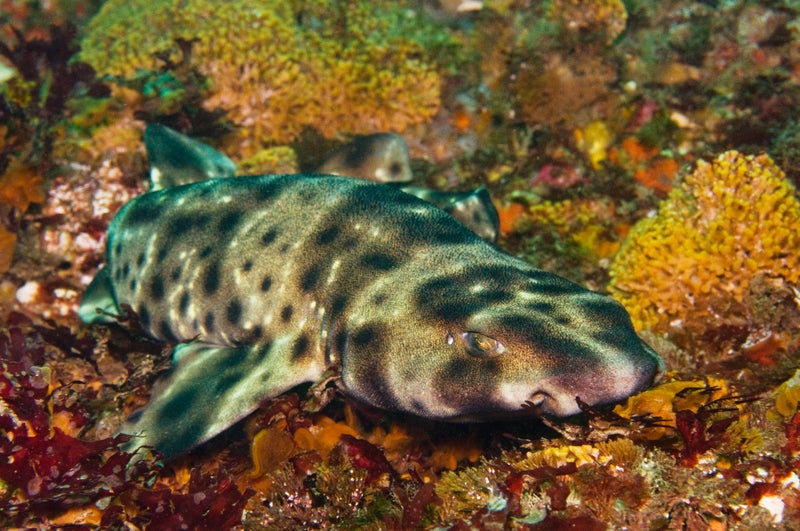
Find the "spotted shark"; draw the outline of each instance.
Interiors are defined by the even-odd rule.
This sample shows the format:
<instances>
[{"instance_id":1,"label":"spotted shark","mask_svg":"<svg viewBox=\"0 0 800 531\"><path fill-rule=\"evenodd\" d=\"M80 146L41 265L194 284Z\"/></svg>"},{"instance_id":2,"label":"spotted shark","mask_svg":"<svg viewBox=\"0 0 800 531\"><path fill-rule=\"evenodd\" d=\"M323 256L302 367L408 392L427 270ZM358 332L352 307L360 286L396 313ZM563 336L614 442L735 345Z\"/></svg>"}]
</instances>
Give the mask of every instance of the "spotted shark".
<instances>
[{"instance_id":1,"label":"spotted shark","mask_svg":"<svg viewBox=\"0 0 800 531\"><path fill-rule=\"evenodd\" d=\"M443 192L407 184L412 180L411 162L406 143L402 136L391 133L378 133L356 137L329 155L313 173L345 176L396 185L403 191L420 198L444 210L486 240L495 243L499 232L499 217L487 189L482 187L471 191ZM224 154L201 142L160 124L149 124L146 129L144 139L151 165L150 178L152 190L216 178L232 178L236 176L236 167L234 162Z\"/></svg>"},{"instance_id":2,"label":"spotted shark","mask_svg":"<svg viewBox=\"0 0 800 531\"><path fill-rule=\"evenodd\" d=\"M626 310L613 299L536 268L485 241L444 210L390 185L340 176L312 174L227 177L231 167L223 163L222 177L170 186L169 173L191 165L191 161L177 160L152 168L153 188L124 205L108 227L105 263L86 290L78 314L87 323L113 322L126 306L135 312L143 329L154 338L175 344L172 369L155 385L149 403L127 419L120 431L135 436L130 448L148 444L170 458L212 438L256 409L262 401L333 372L344 395L378 408L441 421L482 421L521 413L532 402L544 414L567 416L580 412L577 399L593 406L616 402L649 387L665 369L662 359L636 334ZM198 173L208 172L208 151L197 153Z\"/></svg>"}]
</instances>

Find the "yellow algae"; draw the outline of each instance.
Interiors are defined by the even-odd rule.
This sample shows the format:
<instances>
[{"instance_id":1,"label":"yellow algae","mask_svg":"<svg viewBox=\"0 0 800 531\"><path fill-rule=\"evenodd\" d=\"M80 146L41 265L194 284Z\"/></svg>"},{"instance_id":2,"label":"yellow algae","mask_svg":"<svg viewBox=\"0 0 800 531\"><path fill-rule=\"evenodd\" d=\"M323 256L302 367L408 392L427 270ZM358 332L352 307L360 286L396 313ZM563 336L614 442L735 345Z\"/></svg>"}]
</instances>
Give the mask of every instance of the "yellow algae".
<instances>
[{"instance_id":1,"label":"yellow algae","mask_svg":"<svg viewBox=\"0 0 800 531\"><path fill-rule=\"evenodd\" d=\"M695 170L661 202L657 215L637 222L611 266L609 291L629 310L635 326L662 332L691 323L712 323L735 308L749 318L746 298L755 280L764 275L796 286L800 273L800 208L794 187L767 155L750 156L729 150L710 162L699 161Z\"/></svg>"},{"instance_id":2,"label":"yellow algae","mask_svg":"<svg viewBox=\"0 0 800 531\"><path fill-rule=\"evenodd\" d=\"M646 391L630 397L626 402L615 407L613 412L624 418L647 417L660 419L657 426L649 427L641 431L640 435L649 440L658 440L676 428L676 412L686 410L697 412L699 408L708 403L728 395L730 391L726 381L714 377L707 380L675 381L664 383Z\"/></svg>"},{"instance_id":3,"label":"yellow algae","mask_svg":"<svg viewBox=\"0 0 800 531\"><path fill-rule=\"evenodd\" d=\"M595 120L590 123L583 129L576 129L574 134L577 147L581 151L587 156L594 169L600 169L603 163L608 157L608 150L613 140L613 135L604 122L599 120Z\"/></svg>"},{"instance_id":4,"label":"yellow algae","mask_svg":"<svg viewBox=\"0 0 800 531\"><path fill-rule=\"evenodd\" d=\"M558 446L527 453L525 458L513 464L516 469L523 470L532 470L544 466L548 466L556 468L572 463L578 466L598 464L602 466L611 465L629 467L641 459L642 451L629 439L617 439L609 441L592 444Z\"/></svg>"},{"instance_id":5,"label":"yellow algae","mask_svg":"<svg viewBox=\"0 0 800 531\"><path fill-rule=\"evenodd\" d=\"M793 376L778 386L774 392L775 402L775 411L785 418L792 417L798 410L798 404L800 404L800 369L798 369Z\"/></svg>"},{"instance_id":6,"label":"yellow algae","mask_svg":"<svg viewBox=\"0 0 800 531\"><path fill-rule=\"evenodd\" d=\"M298 173L299 169L299 165L296 153L290 146L277 146L259 151L249 158L241 160L237 162L238 171L243 175L268 174L285 174Z\"/></svg>"},{"instance_id":7,"label":"yellow algae","mask_svg":"<svg viewBox=\"0 0 800 531\"><path fill-rule=\"evenodd\" d=\"M440 106L440 76L425 58L423 47L393 32L386 2L352 4L345 11L334 2L324 0L283 2L276 0L209 2L205 0L176 1L109 0L90 23L82 43L80 59L92 65L99 73L130 77L142 70L162 69L164 56L176 63L180 60L179 40L192 42L189 63L208 79L209 85L204 105L208 110L223 109L231 120L241 128L230 141L241 143L243 157L251 156L270 144L287 144L309 126L329 138L343 132L361 134L390 130L400 132L433 116Z\"/></svg>"},{"instance_id":8,"label":"yellow algae","mask_svg":"<svg viewBox=\"0 0 800 531\"><path fill-rule=\"evenodd\" d=\"M603 200L566 200L557 202L546 201L530 206L528 210L530 219L553 228L558 234L573 241L583 250L596 257L605 258L612 256L618 249L619 244L611 228L604 225L604 221L613 216L613 204Z\"/></svg>"}]
</instances>

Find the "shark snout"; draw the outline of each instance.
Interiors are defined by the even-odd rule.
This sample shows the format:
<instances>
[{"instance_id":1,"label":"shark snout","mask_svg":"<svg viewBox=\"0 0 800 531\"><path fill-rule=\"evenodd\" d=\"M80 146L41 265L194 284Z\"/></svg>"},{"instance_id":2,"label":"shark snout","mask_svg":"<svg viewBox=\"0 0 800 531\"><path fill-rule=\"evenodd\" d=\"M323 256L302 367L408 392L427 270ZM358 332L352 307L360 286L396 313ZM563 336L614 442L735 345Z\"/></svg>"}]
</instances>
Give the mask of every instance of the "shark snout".
<instances>
[{"instance_id":1,"label":"shark snout","mask_svg":"<svg viewBox=\"0 0 800 531\"><path fill-rule=\"evenodd\" d=\"M661 379L665 371L664 361L648 346L642 341L643 349L634 356L622 357L620 362L601 366L573 367L571 371L565 371L541 380L529 396L528 402L537 405L543 413L559 416L569 416L580 412L578 400L592 406L598 406L619 402L650 387Z\"/></svg>"}]
</instances>

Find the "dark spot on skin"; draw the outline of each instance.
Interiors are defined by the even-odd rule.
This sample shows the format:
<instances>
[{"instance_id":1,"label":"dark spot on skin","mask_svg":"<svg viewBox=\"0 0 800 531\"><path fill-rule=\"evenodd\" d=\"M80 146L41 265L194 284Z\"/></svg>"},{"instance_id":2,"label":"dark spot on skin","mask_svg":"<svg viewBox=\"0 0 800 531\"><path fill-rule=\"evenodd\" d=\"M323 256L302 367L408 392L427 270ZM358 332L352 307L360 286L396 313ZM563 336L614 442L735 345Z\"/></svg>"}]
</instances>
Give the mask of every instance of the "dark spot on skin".
<instances>
[{"instance_id":1,"label":"dark spot on skin","mask_svg":"<svg viewBox=\"0 0 800 531\"><path fill-rule=\"evenodd\" d=\"M154 277L150 287L150 292L151 296L154 300L159 301L163 299L164 295L164 285L162 277L158 275Z\"/></svg>"},{"instance_id":2,"label":"dark spot on skin","mask_svg":"<svg viewBox=\"0 0 800 531\"><path fill-rule=\"evenodd\" d=\"M254 197L259 201L265 201L274 197L280 192L284 186L283 184L273 181L271 182L265 183L257 187L254 192Z\"/></svg>"},{"instance_id":3,"label":"dark spot on skin","mask_svg":"<svg viewBox=\"0 0 800 531\"><path fill-rule=\"evenodd\" d=\"M462 285L451 278L443 277L427 281L423 283L418 287L415 295L419 306L424 307L432 300L436 300L459 299L464 297L464 290Z\"/></svg>"},{"instance_id":4,"label":"dark spot on skin","mask_svg":"<svg viewBox=\"0 0 800 531\"><path fill-rule=\"evenodd\" d=\"M114 248L114 253L116 257L119 257L121 255L122 251L122 246L121 242L117 242Z\"/></svg>"},{"instance_id":5,"label":"dark spot on skin","mask_svg":"<svg viewBox=\"0 0 800 531\"><path fill-rule=\"evenodd\" d=\"M214 394L218 396L224 394L234 387L238 383L242 380L241 370L229 368L222 375L218 377L214 383Z\"/></svg>"},{"instance_id":6,"label":"dark spot on skin","mask_svg":"<svg viewBox=\"0 0 800 531\"><path fill-rule=\"evenodd\" d=\"M293 308L291 305L287 305L282 308L280 316L282 322L285 323L289 322L292 316L293 312Z\"/></svg>"},{"instance_id":7,"label":"dark spot on skin","mask_svg":"<svg viewBox=\"0 0 800 531\"><path fill-rule=\"evenodd\" d=\"M212 254L213 250L214 249L210 246L206 246L201 250L200 255L199 253L200 258L206 258Z\"/></svg>"},{"instance_id":8,"label":"dark spot on skin","mask_svg":"<svg viewBox=\"0 0 800 531\"><path fill-rule=\"evenodd\" d=\"M158 264L162 264L164 260L168 254L168 250L166 247L162 247L158 252L157 255L156 260Z\"/></svg>"},{"instance_id":9,"label":"dark spot on skin","mask_svg":"<svg viewBox=\"0 0 800 531\"><path fill-rule=\"evenodd\" d=\"M248 272L252 269L253 265L253 262L249 260L243 264L242 268L244 272Z\"/></svg>"},{"instance_id":10,"label":"dark spot on skin","mask_svg":"<svg viewBox=\"0 0 800 531\"><path fill-rule=\"evenodd\" d=\"M379 339L379 333L374 326L366 325L353 334L352 339L353 345L356 347L362 348L372 344Z\"/></svg>"},{"instance_id":11,"label":"dark spot on skin","mask_svg":"<svg viewBox=\"0 0 800 531\"><path fill-rule=\"evenodd\" d=\"M462 228L462 226L443 225L435 224L429 235L432 241L439 244L457 244L466 243L471 239L470 235L479 238L473 233L465 229L464 231L458 229Z\"/></svg>"},{"instance_id":12,"label":"dark spot on skin","mask_svg":"<svg viewBox=\"0 0 800 531\"><path fill-rule=\"evenodd\" d=\"M145 262L145 256L144 252L143 252L138 255L137 260L136 262L138 267L141 268Z\"/></svg>"},{"instance_id":13,"label":"dark spot on skin","mask_svg":"<svg viewBox=\"0 0 800 531\"><path fill-rule=\"evenodd\" d=\"M126 212L125 220L125 224L130 225L134 225L149 222L160 217L162 214L163 208L158 204L154 202L149 198L142 196L144 197L132 203Z\"/></svg>"},{"instance_id":14,"label":"dark spot on skin","mask_svg":"<svg viewBox=\"0 0 800 531\"><path fill-rule=\"evenodd\" d=\"M347 346L348 338L348 333L343 330L336 334L334 341L336 353L340 356L344 353Z\"/></svg>"},{"instance_id":15,"label":"dark spot on skin","mask_svg":"<svg viewBox=\"0 0 800 531\"><path fill-rule=\"evenodd\" d=\"M215 328L215 316L213 312L206 313L206 316L204 322L204 327L207 333L212 333Z\"/></svg>"},{"instance_id":16,"label":"dark spot on skin","mask_svg":"<svg viewBox=\"0 0 800 531\"><path fill-rule=\"evenodd\" d=\"M436 301L429 304L432 315L441 319L450 321L455 320L462 320L474 314L480 310L483 305L473 303L466 301Z\"/></svg>"},{"instance_id":17,"label":"dark spot on skin","mask_svg":"<svg viewBox=\"0 0 800 531\"><path fill-rule=\"evenodd\" d=\"M479 212L476 211L472 213L471 218L474 223L479 223L481 220L481 216Z\"/></svg>"},{"instance_id":18,"label":"dark spot on skin","mask_svg":"<svg viewBox=\"0 0 800 531\"><path fill-rule=\"evenodd\" d=\"M161 337L165 339L168 342L173 343L177 343L178 339L175 335L170 325L167 321L161 321L160 326L160 331Z\"/></svg>"},{"instance_id":19,"label":"dark spot on skin","mask_svg":"<svg viewBox=\"0 0 800 531\"><path fill-rule=\"evenodd\" d=\"M114 278L117 283L120 283L122 280L122 271L120 268L116 268L118 269L115 269Z\"/></svg>"},{"instance_id":20,"label":"dark spot on skin","mask_svg":"<svg viewBox=\"0 0 800 531\"><path fill-rule=\"evenodd\" d=\"M184 292L181 296L179 300L179 312L181 315L185 315L190 301L190 296L188 292Z\"/></svg>"},{"instance_id":21,"label":"dark spot on skin","mask_svg":"<svg viewBox=\"0 0 800 531\"><path fill-rule=\"evenodd\" d=\"M303 358L309 346L309 340L307 336L303 334L296 340L292 348L292 361L297 361Z\"/></svg>"},{"instance_id":22,"label":"dark spot on skin","mask_svg":"<svg viewBox=\"0 0 800 531\"><path fill-rule=\"evenodd\" d=\"M269 382L273 379L273 375L271 371L265 371L261 376L261 380L264 382Z\"/></svg>"},{"instance_id":23,"label":"dark spot on skin","mask_svg":"<svg viewBox=\"0 0 800 531\"><path fill-rule=\"evenodd\" d=\"M272 346L272 342L268 342L256 349L251 350L251 355L255 357L255 362L258 363L262 362L267 359L270 353Z\"/></svg>"},{"instance_id":24,"label":"dark spot on skin","mask_svg":"<svg viewBox=\"0 0 800 531\"><path fill-rule=\"evenodd\" d=\"M269 290L272 284L272 280L270 276L266 276L262 281L260 287L261 291L264 292L270 291Z\"/></svg>"},{"instance_id":25,"label":"dark spot on skin","mask_svg":"<svg viewBox=\"0 0 800 531\"><path fill-rule=\"evenodd\" d=\"M312 267L302 276L300 288L304 291L309 291L313 289L317 284L319 280L320 276L320 270L316 267Z\"/></svg>"},{"instance_id":26,"label":"dark spot on skin","mask_svg":"<svg viewBox=\"0 0 800 531\"><path fill-rule=\"evenodd\" d=\"M179 280L182 270L182 266L178 266L172 271L171 276L172 281L176 281Z\"/></svg>"},{"instance_id":27,"label":"dark spot on skin","mask_svg":"<svg viewBox=\"0 0 800 531\"><path fill-rule=\"evenodd\" d=\"M359 166L365 158L371 153L374 148L375 140L369 136L357 137L351 141L344 154L344 164L351 168Z\"/></svg>"},{"instance_id":28,"label":"dark spot on skin","mask_svg":"<svg viewBox=\"0 0 800 531\"><path fill-rule=\"evenodd\" d=\"M150 314L148 308L145 306L143 306L139 309L138 314L139 322L143 328L148 329L150 325Z\"/></svg>"},{"instance_id":29,"label":"dark spot on skin","mask_svg":"<svg viewBox=\"0 0 800 531\"><path fill-rule=\"evenodd\" d=\"M226 316L229 322L233 324L238 324L241 318L242 312L242 305L238 300L234 299L228 304L226 312Z\"/></svg>"},{"instance_id":30,"label":"dark spot on skin","mask_svg":"<svg viewBox=\"0 0 800 531\"><path fill-rule=\"evenodd\" d=\"M397 264L396 259L389 255L382 253L372 253L366 255L361 258L361 263L367 266L378 270L385 271L393 269Z\"/></svg>"},{"instance_id":31,"label":"dark spot on skin","mask_svg":"<svg viewBox=\"0 0 800 531\"><path fill-rule=\"evenodd\" d=\"M207 226L211 219L210 215L204 214L186 214L174 216L170 221L166 233L169 238L177 238L182 236L192 230L201 230Z\"/></svg>"},{"instance_id":32,"label":"dark spot on skin","mask_svg":"<svg viewBox=\"0 0 800 531\"><path fill-rule=\"evenodd\" d=\"M137 281L135 278L131 280L130 285L130 290L135 292L137 288Z\"/></svg>"},{"instance_id":33,"label":"dark spot on skin","mask_svg":"<svg viewBox=\"0 0 800 531\"><path fill-rule=\"evenodd\" d=\"M220 283L220 272L218 263L214 262L205 271L203 283L205 293L209 295L214 294L218 290Z\"/></svg>"},{"instance_id":34,"label":"dark spot on skin","mask_svg":"<svg viewBox=\"0 0 800 531\"><path fill-rule=\"evenodd\" d=\"M261 240L263 245L267 246L273 243L277 236L277 230L273 228L269 230L262 236Z\"/></svg>"},{"instance_id":35,"label":"dark spot on skin","mask_svg":"<svg viewBox=\"0 0 800 531\"><path fill-rule=\"evenodd\" d=\"M123 279L127 279L130 273L130 266L127 262L123 265L122 270L122 275Z\"/></svg>"},{"instance_id":36,"label":"dark spot on skin","mask_svg":"<svg viewBox=\"0 0 800 531\"><path fill-rule=\"evenodd\" d=\"M253 327L249 334L251 343L252 342L254 342L260 339L263 335L263 327L259 325L258 325L254 327Z\"/></svg>"},{"instance_id":37,"label":"dark spot on skin","mask_svg":"<svg viewBox=\"0 0 800 531\"><path fill-rule=\"evenodd\" d=\"M330 305L330 312L331 318L335 318L336 316L340 315L346 306L347 302L347 297L340 295L336 295L333 299Z\"/></svg>"},{"instance_id":38,"label":"dark spot on skin","mask_svg":"<svg viewBox=\"0 0 800 531\"><path fill-rule=\"evenodd\" d=\"M384 294L376 294L372 299L372 303L377 306L383 305L386 301L388 297Z\"/></svg>"},{"instance_id":39,"label":"dark spot on skin","mask_svg":"<svg viewBox=\"0 0 800 531\"><path fill-rule=\"evenodd\" d=\"M339 226L332 226L320 232L317 236L316 240L317 244L322 245L326 245L332 243L336 238L340 232Z\"/></svg>"},{"instance_id":40,"label":"dark spot on skin","mask_svg":"<svg viewBox=\"0 0 800 531\"><path fill-rule=\"evenodd\" d=\"M280 254L286 254L288 250L289 250L291 246L289 243L286 243L282 245L279 250Z\"/></svg>"},{"instance_id":41,"label":"dark spot on skin","mask_svg":"<svg viewBox=\"0 0 800 531\"><path fill-rule=\"evenodd\" d=\"M175 421L181 419L186 411L191 411L197 407L196 401L199 391L198 386L191 386L177 392L168 402L164 403L158 412L159 423L166 425L173 425Z\"/></svg>"},{"instance_id":42,"label":"dark spot on skin","mask_svg":"<svg viewBox=\"0 0 800 531\"><path fill-rule=\"evenodd\" d=\"M397 175L401 173L402 168L401 164L397 162L393 162L389 167L389 170L391 174L396 176Z\"/></svg>"},{"instance_id":43,"label":"dark spot on skin","mask_svg":"<svg viewBox=\"0 0 800 531\"><path fill-rule=\"evenodd\" d=\"M535 312L546 314L551 314L555 312L555 308L554 304L545 302L531 302L526 305L526 307Z\"/></svg>"},{"instance_id":44,"label":"dark spot on skin","mask_svg":"<svg viewBox=\"0 0 800 531\"><path fill-rule=\"evenodd\" d=\"M512 294L506 291L502 290L484 290L475 294L477 298L479 298L481 302L488 304L494 303L507 302L514 298Z\"/></svg>"},{"instance_id":45,"label":"dark spot on skin","mask_svg":"<svg viewBox=\"0 0 800 531\"><path fill-rule=\"evenodd\" d=\"M242 217L242 211L235 210L230 212L221 218L218 225L218 229L222 236L226 235L232 232L236 227Z\"/></svg>"}]
</instances>

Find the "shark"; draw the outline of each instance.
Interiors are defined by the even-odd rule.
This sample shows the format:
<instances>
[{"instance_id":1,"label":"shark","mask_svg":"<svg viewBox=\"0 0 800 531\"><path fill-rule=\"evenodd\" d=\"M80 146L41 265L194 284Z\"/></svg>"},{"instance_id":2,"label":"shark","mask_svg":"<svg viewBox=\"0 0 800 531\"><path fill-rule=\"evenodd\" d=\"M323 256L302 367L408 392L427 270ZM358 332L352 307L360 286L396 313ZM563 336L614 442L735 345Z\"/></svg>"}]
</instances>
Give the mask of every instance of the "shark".
<instances>
[{"instance_id":1,"label":"shark","mask_svg":"<svg viewBox=\"0 0 800 531\"><path fill-rule=\"evenodd\" d=\"M127 419L119 431L135 436L129 447L152 446L170 459L214 437L256 409L265 400L333 373L344 396L380 409L446 422L474 422L527 414L532 403L543 414L563 417L580 413L580 402L595 406L618 402L651 386L664 373L663 359L636 334L627 311L613 298L592 291L504 252L441 208L391 184L330 174L259 175L232 177L233 168L212 149L185 142L186 149L154 146L172 134L152 125L144 136L151 159L151 190L126 203L108 226L105 262L86 290L77 313L85 323L111 323L128 308L135 312L143 329L153 338L175 344L171 369L155 384L148 404Z\"/></svg>"}]
</instances>

